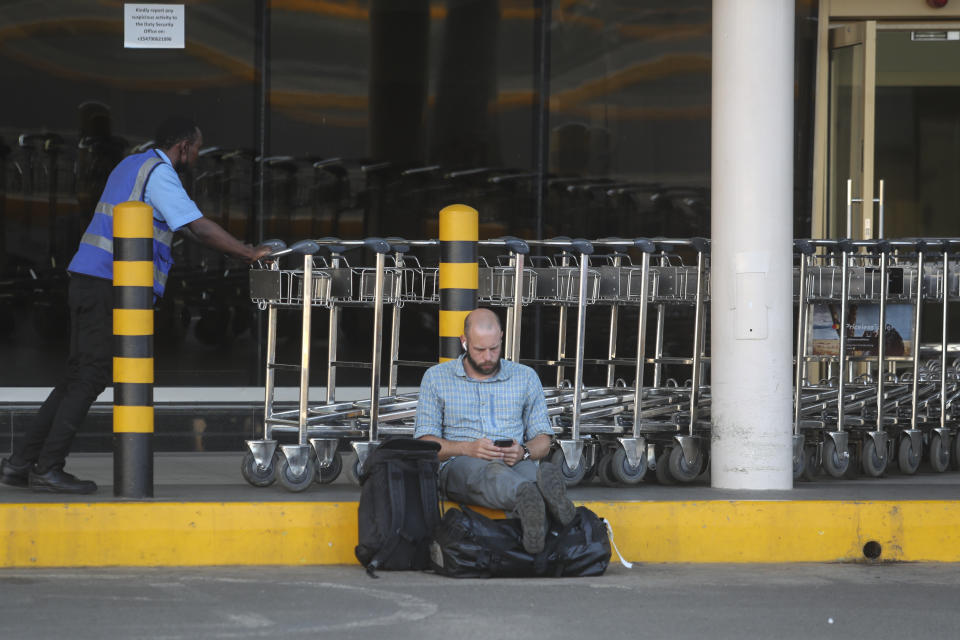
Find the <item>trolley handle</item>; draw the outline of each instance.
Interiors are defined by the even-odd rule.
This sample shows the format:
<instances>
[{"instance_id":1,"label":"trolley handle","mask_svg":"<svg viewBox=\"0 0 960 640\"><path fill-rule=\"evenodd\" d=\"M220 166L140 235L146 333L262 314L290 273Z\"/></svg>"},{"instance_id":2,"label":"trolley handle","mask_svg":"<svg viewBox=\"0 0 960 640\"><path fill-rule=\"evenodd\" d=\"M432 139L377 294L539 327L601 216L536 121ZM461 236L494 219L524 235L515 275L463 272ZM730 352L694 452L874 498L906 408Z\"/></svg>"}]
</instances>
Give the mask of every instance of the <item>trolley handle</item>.
<instances>
[{"instance_id":1,"label":"trolley handle","mask_svg":"<svg viewBox=\"0 0 960 640\"><path fill-rule=\"evenodd\" d=\"M595 241L593 244L613 248L615 252L624 252L632 246L634 245L633 241L618 237L604 237L606 238L601 238Z\"/></svg>"},{"instance_id":2,"label":"trolley handle","mask_svg":"<svg viewBox=\"0 0 960 640\"><path fill-rule=\"evenodd\" d=\"M854 242L850 239L840 239L835 242L834 249L836 251L844 253L852 253L856 252L856 248Z\"/></svg>"},{"instance_id":3,"label":"trolley handle","mask_svg":"<svg viewBox=\"0 0 960 640\"><path fill-rule=\"evenodd\" d=\"M593 254L594 250L593 244L589 241L583 238L575 238L570 243L570 248L575 251L584 256L588 256Z\"/></svg>"},{"instance_id":4,"label":"trolley handle","mask_svg":"<svg viewBox=\"0 0 960 640\"><path fill-rule=\"evenodd\" d=\"M289 247L289 252L294 254L305 255L316 255L321 250L317 242L312 240L302 240L295 243Z\"/></svg>"},{"instance_id":5,"label":"trolley handle","mask_svg":"<svg viewBox=\"0 0 960 640\"><path fill-rule=\"evenodd\" d=\"M502 240L507 249L515 254L520 254L525 255L529 254L530 249L527 242L513 236L504 236Z\"/></svg>"},{"instance_id":6,"label":"trolley handle","mask_svg":"<svg viewBox=\"0 0 960 640\"><path fill-rule=\"evenodd\" d=\"M656 252L656 244L652 241L648 239L644 238L635 238L632 245L644 253L652 254Z\"/></svg>"},{"instance_id":7,"label":"trolley handle","mask_svg":"<svg viewBox=\"0 0 960 640\"><path fill-rule=\"evenodd\" d=\"M706 254L710 254L710 240L707 238L699 237L691 238L691 244L697 252Z\"/></svg>"},{"instance_id":8,"label":"trolley handle","mask_svg":"<svg viewBox=\"0 0 960 640\"><path fill-rule=\"evenodd\" d=\"M317 242L325 248L332 254L343 254L347 248L338 237L324 237L317 240Z\"/></svg>"},{"instance_id":9,"label":"trolley handle","mask_svg":"<svg viewBox=\"0 0 960 640\"><path fill-rule=\"evenodd\" d=\"M945 253L950 253L951 239L945 238L939 238L937 239L933 239L925 240L928 249L938 252Z\"/></svg>"},{"instance_id":10,"label":"trolley handle","mask_svg":"<svg viewBox=\"0 0 960 640\"><path fill-rule=\"evenodd\" d=\"M260 246L266 247L271 251L260 259L262 260L276 257L278 253L286 249L286 243L279 239L271 239L261 242Z\"/></svg>"},{"instance_id":11,"label":"trolley handle","mask_svg":"<svg viewBox=\"0 0 960 640\"><path fill-rule=\"evenodd\" d=\"M794 252L809 256L815 254L815 246L811 240L803 239L794 239Z\"/></svg>"},{"instance_id":12,"label":"trolley handle","mask_svg":"<svg viewBox=\"0 0 960 640\"><path fill-rule=\"evenodd\" d=\"M391 244L382 238L376 237L371 237L363 240L363 246L377 253L384 254L389 253L391 249Z\"/></svg>"},{"instance_id":13,"label":"trolley handle","mask_svg":"<svg viewBox=\"0 0 960 640\"><path fill-rule=\"evenodd\" d=\"M390 237L385 239L388 244L389 242L390 250L394 252L394 253L405 254L409 252L411 247L410 243L406 239L397 237Z\"/></svg>"}]
</instances>

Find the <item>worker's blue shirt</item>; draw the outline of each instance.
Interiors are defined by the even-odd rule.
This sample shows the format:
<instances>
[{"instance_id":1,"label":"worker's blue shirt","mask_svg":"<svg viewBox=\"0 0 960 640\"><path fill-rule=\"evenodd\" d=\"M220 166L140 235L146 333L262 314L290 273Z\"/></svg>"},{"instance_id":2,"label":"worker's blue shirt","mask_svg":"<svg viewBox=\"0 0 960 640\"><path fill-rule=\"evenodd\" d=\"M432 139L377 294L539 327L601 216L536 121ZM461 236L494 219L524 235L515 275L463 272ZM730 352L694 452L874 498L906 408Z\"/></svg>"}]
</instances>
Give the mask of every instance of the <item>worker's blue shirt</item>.
<instances>
[{"instance_id":1,"label":"worker's blue shirt","mask_svg":"<svg viewBox=\"0 0 960 640\"><path fill-rule=\"evenodd\" d=\"M144 194L144 202L154 208L154 218L163 221L174 231L201 217L202 213L194 202L185 191L179 177L170 160L162 150L155 149L156 154L164 161L154 169L147 182Z\"/></svg>"},{"instance_id":2,"label":"worker's blue shirt","mask_svg":"<svg viewBox=\"0 0 960 640\"><path fill-rule=\"evenodd\" d=\"M157 299L163 296L170 269L173 263L172 244L174 231L203 216L186 193L168 157L161 150L151 150L126 157L111 172L92 217L82 237L77 252L68 266L69 272L113 280L113 222L114 207L124 202L141 201L151 206L153 211L153 289Z\"/></svg>"},{"instance_id":3,"label":"worker's blue shirt","mask_svg":"<svg viewBox=\"0 0 960 640\"><path fill-rule=\"evenodd\" d=\"M553 435L547 414L542 385L532 368L506 360L500 360L500 368L496 375L482 380L469 377L464 368L462 355L457 359L444 362L428 369L421 382L417 409L414 438L429 435L456 441L471 441L486 437L490 439L509 438L521 443L526 442L541 434Z\"/></svg>"}]
</instances>

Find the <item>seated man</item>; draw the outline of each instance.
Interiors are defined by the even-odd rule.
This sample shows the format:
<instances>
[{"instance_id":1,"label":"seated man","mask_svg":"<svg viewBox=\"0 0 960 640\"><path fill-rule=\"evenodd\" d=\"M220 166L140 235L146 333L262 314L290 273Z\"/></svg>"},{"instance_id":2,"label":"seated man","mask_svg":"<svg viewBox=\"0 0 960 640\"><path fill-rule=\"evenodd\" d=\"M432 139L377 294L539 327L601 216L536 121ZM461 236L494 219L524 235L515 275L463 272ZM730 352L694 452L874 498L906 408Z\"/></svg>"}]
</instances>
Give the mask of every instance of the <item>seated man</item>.
<instances>
[{"instance_id":1,"label":"seated man","mask_svg":"<svg viewBox=\"0 0 960 640\"><path fill-rule=\"evenodd\" d=\"M424 375L420 389L414 436L440 443L440 486L451 500L503 510L520 518L523 530L523 546L528 553L538 553L544 549L547 524L546 509L563 526L574 518L575 507L566 494L566 487L560 470L556 465L540 460L549 454L553 433L549 424L542 387L535 372L527 366L501 359L502 332L498 316L488 309L476 309L465 318L462 341L466 353L458 358L431 367ZM496 446L497 441L510 441L509 446Z\"/></svg>"}]
</instances>

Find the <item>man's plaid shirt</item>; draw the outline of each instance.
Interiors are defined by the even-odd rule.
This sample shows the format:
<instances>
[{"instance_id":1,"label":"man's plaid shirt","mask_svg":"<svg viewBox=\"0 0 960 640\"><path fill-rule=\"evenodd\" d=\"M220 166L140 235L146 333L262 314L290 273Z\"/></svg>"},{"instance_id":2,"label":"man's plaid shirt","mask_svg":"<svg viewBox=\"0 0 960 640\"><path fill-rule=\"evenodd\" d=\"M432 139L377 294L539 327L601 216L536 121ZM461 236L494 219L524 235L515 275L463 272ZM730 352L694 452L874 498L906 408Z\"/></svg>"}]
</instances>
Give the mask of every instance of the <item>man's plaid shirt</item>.
<instances>
[{"instance_id":1,"label":"man's plaid shirt","mask_svg":"<svg viewBox=\"0 0 960 640\"><path fill-rule=\"evenodd\" d=\"M499 372L489 379L477 380L466 375L462 355L457 359L444 362L428 369L421 382L416 418L415 437L430 435L456 441L471 441L485 437L490 439L509 438L522 443L530 440L541 433L553 435L548 419L542 386L534 370L524 365L501 359Z\"/></svg>"}]
</instances>

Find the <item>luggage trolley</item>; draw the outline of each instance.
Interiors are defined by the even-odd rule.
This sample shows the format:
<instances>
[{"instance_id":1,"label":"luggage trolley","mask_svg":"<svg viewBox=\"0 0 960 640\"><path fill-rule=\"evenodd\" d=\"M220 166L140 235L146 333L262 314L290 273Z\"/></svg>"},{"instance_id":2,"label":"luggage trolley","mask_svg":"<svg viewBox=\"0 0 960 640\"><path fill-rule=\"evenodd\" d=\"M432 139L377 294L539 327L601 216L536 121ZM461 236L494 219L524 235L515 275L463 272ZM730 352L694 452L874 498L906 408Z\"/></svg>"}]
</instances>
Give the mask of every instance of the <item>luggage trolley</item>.
<instances>
[{"instance_id":1,"label":"luggage trolley","mask_svg":"<svg viewBox=\"0 0 960 640\"><path fill-rule=\"evenodd\" d=\"M642 253L640 267L625 263L627 256L615 256L610 266L602 268L602 298L614 301L611 311L608 387L612 378L610 369L624 361L616 357L615 346L618 308L622 305L636 306L638 311L637 351L632 363L634 367L634 382L624 413L616 417L611 431L617 435L616 439L602 438L603 449L597 464L597 476L606 485L637 484L643 480L648 469L654 470L660 482L689 481L697 477L705 467L702 435L709 427L705 420L709 403L708 388L702 384L704 320L709 288L707 265L709 242L703 239L679 240L652 240L640 238L629 241L606 239L598 242L619 248L631 245ZM690 358L664 356L665 320L668 307L679 305L694 308L694 330ZM679 364L691 366L692 372L689 387L680 387L672 379L663 384L663 364ZM654 356L648 359L646 350L649 306L656 303L657 315ZM676 251L684 246L697 252L698 267L686 266ZM645 370L647 364L654 365L654 384L646 385ZM676 470L671 472L671 456ZM682 429L685 423L688 429L685 435Z\"/></svg>"},{"instance_id":2,"label":"luggage trolley","mask_svg":"<svg viewBox=\"0 0 960 640\"><path fill-rule=\"evenodd\" d=\"M895 300L911 300L916 290L916 271L889 270L890 245L886 243L821 240L796 240L795 249L799 265L796 273L798 308L798 332L794 408L794 476L812 478L821 466L833 477L842 477L855 471L851 464L851 444L857 452L866 454L865 459L878 476L885 469L891 450L883 419L868 419L871 406L883 411L885 392L903 399L904 390L885 386L888 357L885 353L885 341L879 341L878 357L849 355L851 337L846 331L852 304L872 303L878 305L879 324L886 325L887 306L892 293ZM837 353L832 355L826 347L809 354L810 306L828 309L837 335ZM810 361L826 368L826 377L816 384L808 384L807 379ZM856 367L870 367L875 361L879 379L885 381L875 386L871 372L854 376ZM889 281L892 273L897 273L903 285L890 290Z\"/></svg>"},{"instance_id":3,"label":"luggage trolley","mask_svg":"<svg viewBox=\"0 0 960 640\"><path fill-rule=\"evenodd\" d=\"M384 300L394 302L392 284L399 275L396 269L386 270L386 256L391 250L391 244L379 237L360 241L340 241L335 239L305 240L270 255L274 260L266 265L262 261L251 270L251 299L268 312L264 429L264 438L247 442L249 451L244 457L241 468L244 478L255 486L267 486L277 480L290 491L303 491L315 481L329 483L341 472L342 459L337 450L340 438L352 438L358 461L356 473L378 439L377 426L381 407L380 388L380 361ZM336 309L343 304L359 304L373 307L374 317L372 341L370 400L362 403L335 401L335 367L353 364L336 361ZM334 338L329 345L327 403L309 406L310 328L311 309L315 306L331 309L330 331ZM299 365L276 363L276 313L279 308L299 308L302 316L301 360ZM281 412L275 408L275 374L277 370L297 371L300 375L298 408ZM342 256L344 250L363 246L376 254L376 266L372 268L350 268ZM301 268L281 270L276 260L289 253L302 253L304 262ZM278 445L276 434L296 434L297 444ZM330 265L316 255L325 246L331 253ZM339 420L339 426L315 425Z\"/></svg>"},{"instance_id":4,"label":"luggage trolley","mask_svg":"<svg viewBox=\"0 0 960 640\"><path fill-rule=\"evenodd\" d=\"M562 251L557 265L548 257L533 269L536 275L535 302L558 307L558 343L556 360L528 361L528 364L555 366L558 393L548 395L548 415L552 418L559 448L550 455L550 460L560 466L567 484L574 485L582 481L594 461L595 450L592 445L585 449L585 440L581 438L580 423L583 417L585 394L583 384L584 345L586 326L586 307L599 299L600 272L590 269L589 257L594 253L594 247L588 240L559 237L541 241L530 241L531 245L556 248ZM568 309L575 304L577 309L576 354L572 361L566 358ZM572 384L565 379L565 367L574 364L574 379Z\"/></svg>"},{"instance_id":5,"label":"luggage trolley","mask_svg":"<svg viewBox=\"0 0 960 640\"><path fill-rule=\"evenodd\" d=\"M812 479L821 466L833 477L853 477L860 467L867 476L882 476L894 456L902 473L913 474L919 466L925 441L933 468L942 472L948 465L951 428L946 425L946 398L952 389L936 362L922 363L920 327L924 302L943 300L942 350L947 343L946 322L949 297L949 243L914 240L873 241L799 240L794 242L799 264L797 270L798 329L794 409L794 477ZM808 335L810 331L809 306L830 304L833 324L838 334L837 353L809 353ZM912 305L912 348L909 356L900 348L900 335L888 320L890 303ZM866 303L877 306L877 328L855 336L856 306ZM939 271L924 266L924 256L937 246L944 256L944 267ZM826 377L816 384L808 382L808 365L813 361L828 369Z\"/></svg>"},{"instance_id":6,"label":"luggage trolley","mask_svg":"<svg viewBox=\"0 0 960 640\"><path fill-rule=\"evenodd\" d=\"M634 408L632 437L645 436L647 443L647 458L660 483L691 482L706 470L709 453L709 424L710 388L704 384L705 366L709 361L705 351L705 329L710 293L709 270L710 242L703 238L686 239L655 239L655 262L646 278L635 270L630 273L629 295L633 299L640 298L642 316L638 332L637 373L635 383L635 396L641 405ZM692 308L693 326L689 356L665 354L666 314L673 308ZM650 302L657 306L653 358L645 358L647 306ZM689 367L690 375L688 383L681 387L673 378L664 378L664 365ZM653 378L649 387L644 384L643 369L644 364L653 365ZM696 265L685 264L680 253L683 249L696 253ZM645 282L649 290L648 294L643 291Z\"/></svg>"},{"instance_id":7,"label":"luggage trolley","mask_svg":"<svg viewBox=\"0 0 960 640\"><path fill-rule=\"evenodd\" d=\"M643 239L603 238L592 244L612 250L606 258L607 264L596 267L600 274L600 302L610 306L607 359L591 361L595 364L605 365L607 394L616 401L601 409L590 410L588 423L581 425L581 432L595 435L594 471L602 483L612 486L623 484L637 484L643 480L648 469L646 440L643 435L633 431L626 418L632 409L635 413L642 405L642 385L643 365L637 367L636 363L643 360L642 352L646 323L646 298L649 294L650 256L656 249L653 242ZM638 323L638 354L636 358L618 358L617 351L621 308L639 302ZM635 374L635 388L631 391L623 380L616 376L616 367L632 365L640 372ZM639 269L632 265L627 250L633 247L641 251L642 261ZM631 285L638 285L640 290L631 292Z\"/></svg>"}]
</instances>

